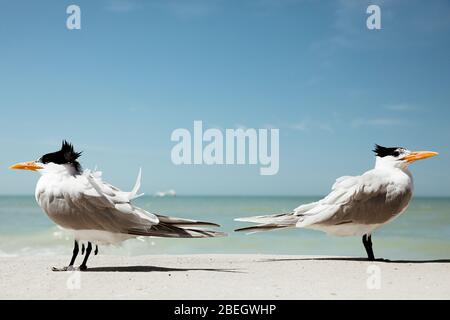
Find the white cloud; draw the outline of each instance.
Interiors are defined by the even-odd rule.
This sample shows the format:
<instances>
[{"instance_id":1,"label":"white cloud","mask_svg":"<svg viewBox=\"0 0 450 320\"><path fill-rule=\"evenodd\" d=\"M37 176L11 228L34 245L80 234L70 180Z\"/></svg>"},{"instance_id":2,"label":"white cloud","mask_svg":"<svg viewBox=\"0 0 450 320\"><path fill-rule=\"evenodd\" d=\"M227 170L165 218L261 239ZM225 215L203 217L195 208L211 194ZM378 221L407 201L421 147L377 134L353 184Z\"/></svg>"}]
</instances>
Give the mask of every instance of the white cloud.
<instances>
[{"instance_id":1,"label":"white cloud","mask_svg":"<svg viewBox=\"0 0 450 320\"><path fill-rule=\"evenodd\" d=\"M334 129L333 128L330 124L326 123L319 123L318 126L319 129L325 131L326 131L330 133L334 133Z\"/></svg>"},{"instance_id":2,"label":"white cloud","mask_svg":"<svg viewBox=\"0 0 450 320\"><path fill-rule=\"evenodd\" d=\"M274 129L278 129L278 127L272 124L265 124L261 127L264 129L270 130Z\"/></svg>"},{"instance_id":3,"label":"white cloud","mask_svg":"<svg viewBox=\"0 0 450 320\"><path fill-rule=\"evenodd\" d=\"M382 13L386 15L390 2L385 0L340 0L332 2L335 7L334 15L334 19L331 26L332 27L331 34L327 37L318 39L310 44L309 49L313 54L319 54L322 59L327 59L331 57L338 51L348 49L355 49L355 48L367 50L374 48L379 49L381 42L386 43L388 38L385 37L377 39L372 38L367 42L367 34L368 30L366 26L366 16L367 18L366 8L371 4L376 4L382 6ZM326 60L328 65L332 62Z\"/></svg>"},{"instance_id":4,"label":"white cloud","mask_svg":"<svg viewBox=\"0 0 450 320\"><path fill-rule=\"evenodd\" d=\"M373 118L371 119L359 118L352 121L352 126L356 128L358 127L371 126L377 126L381 127L392 126L404 125L406 123L405 121L401 119L391 118Z\"/></svg>"},{"instance_id":5,"label":"white cloud","mask_svg":"<svg viewBox=\"0 0 450 320\"><path fill-rule=\"evenodd\" d=\"M315 121L308 119L304 119L306 120L302 120L302 121L290 126L289 128L293 130L306 132L309 131L316 130L325 131L329 133L333 133L335 132L333 127L330 123L326 122L319 121Z\"/></svg>"},{"instance_id":6,"label":"white cloud","mask_svg":"<svg viewBox=\"0 0 450 320\"><path fill-rule=\"evenodd\" d=\"M388 105L385 107L387 110L394 111L409 111L416 110L418 109L414 106L410 104L404 103L400 103L398 104L394 104Z\"/></svg>"},{"instance_id":7,"label":"white cloud","mask_svg":"<svg viewBox=\"0 0 450 320\"><path fill-rule=\"evenodd\" d=\"M291 129L296 130L303 131L307 131L309 127L308 125L308 121L306 120L304 120L300 122L291 126Z\"/></svg>"}]
</instances>

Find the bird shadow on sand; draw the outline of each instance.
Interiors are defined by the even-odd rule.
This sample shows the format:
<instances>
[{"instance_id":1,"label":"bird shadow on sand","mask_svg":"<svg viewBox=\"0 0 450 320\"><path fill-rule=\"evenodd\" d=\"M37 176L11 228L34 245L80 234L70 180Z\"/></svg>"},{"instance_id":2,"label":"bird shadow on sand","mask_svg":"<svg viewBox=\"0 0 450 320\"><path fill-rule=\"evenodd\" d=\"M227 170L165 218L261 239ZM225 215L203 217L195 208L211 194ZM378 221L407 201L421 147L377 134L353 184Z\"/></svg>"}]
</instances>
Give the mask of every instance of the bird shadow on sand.
<instances>
[{"instance_id":1,"label":"bird shadow on sand","mask_svg":"<svg viewBox=\"0 0 450 320\"><path fill-rule=\"evenodd\" d=\"M203 268L175 268L151 266L113 266L109 267L91 267L82 272L182 272L197 271L218 272L239 273L243 272L233 269L225 269Z\"/></svg>"},{"instance_id":2,"label":"bird shadow on sand","mask_svg":"<svg viewBox=\"0 0 450 320\"><path fill-rule=\"evenodd\" d=\"M374 261L370 261L366 258L348 257L320 257L318 258L296 258L288 259L290 258L276 259L267 259L259 261L261 262L274 262L305 261L346 261L365 262L372 263L376 262L383 263L387 263L410 264L415 264L450 263L450 259L423 260L395 260L379 259Z\"/></svg>"}]
</instances>

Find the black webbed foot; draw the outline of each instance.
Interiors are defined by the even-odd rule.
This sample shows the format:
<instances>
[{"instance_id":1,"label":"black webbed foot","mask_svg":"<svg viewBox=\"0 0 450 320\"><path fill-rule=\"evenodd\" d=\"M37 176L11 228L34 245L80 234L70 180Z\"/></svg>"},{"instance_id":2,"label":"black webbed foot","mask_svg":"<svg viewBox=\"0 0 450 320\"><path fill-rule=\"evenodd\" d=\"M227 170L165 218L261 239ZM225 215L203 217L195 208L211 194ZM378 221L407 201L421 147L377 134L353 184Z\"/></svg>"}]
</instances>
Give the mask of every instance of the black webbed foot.
<instances>
[{"instance_id":1,"label":"black webbed foot","mask_svg":"<svg viewBox=\"0 0 450 320\"><path fill-rule=\"evenodd\" d=\"M86 271L88 269L87 265L80 265L79 270L82 271Z\"/></svg>"},{"instance_id":2,"label":"black webbed foot","mask_svg":"<svg viewBox=\"0 0 450 320\"><path fill-rule=\"evenodd\" d=\"M52 267L52 271L57 272L74 271L76 270L74 266L65 266L63 267Z\"/></svg>"},{"instance_id":3,"label":"black webbed foot","mask_svg":"<svg viewBox=\"0 0 450 320\"><path fill-rule=\"evenodd\" d=\"M378 262L391 262L391 260L382 258L376 258L378 259L374 259L373 261Z\"/></svg>"},{"instance_id":4,"label":"black webbed foot","mask_svg":"<svg viewBox=\"0 0 450 320\"><path fill-rule=\"evenodd\" d=\"M87 270L87 262L92 250L92 246L91 242L88 242L88 244L86 248L86 254L82 263L79 268L80 271L84 271Z\"/></svg>"}]
</instances>

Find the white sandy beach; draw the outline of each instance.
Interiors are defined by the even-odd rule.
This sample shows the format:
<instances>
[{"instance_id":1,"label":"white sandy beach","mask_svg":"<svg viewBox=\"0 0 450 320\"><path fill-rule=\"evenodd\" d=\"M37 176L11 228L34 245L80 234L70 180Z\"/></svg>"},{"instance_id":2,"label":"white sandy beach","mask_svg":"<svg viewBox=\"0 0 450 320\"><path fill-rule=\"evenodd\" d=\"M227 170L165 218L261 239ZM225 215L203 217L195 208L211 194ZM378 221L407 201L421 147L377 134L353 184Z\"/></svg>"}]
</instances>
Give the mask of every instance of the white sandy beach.
<instances>
[{"instance_id":1,"label":"white sandy beach","mask_svg":"<svg viewBox=\"0 0 450 320\"><path fill-rule=\"evenodd\" d=\"M92 257L89 270L85 272L52 272L50 266L64 266L69 257L40 256L0 258L0 299L6 299L446 299L450 298L450 261L416 262L402 261L385 263L381 262L372 263L356 259L295 256L261 255L151 255L147 256L100 256ZM369 289L366 284L373 271L380 274L381 289Z\"/></svg>"}]
</instances>

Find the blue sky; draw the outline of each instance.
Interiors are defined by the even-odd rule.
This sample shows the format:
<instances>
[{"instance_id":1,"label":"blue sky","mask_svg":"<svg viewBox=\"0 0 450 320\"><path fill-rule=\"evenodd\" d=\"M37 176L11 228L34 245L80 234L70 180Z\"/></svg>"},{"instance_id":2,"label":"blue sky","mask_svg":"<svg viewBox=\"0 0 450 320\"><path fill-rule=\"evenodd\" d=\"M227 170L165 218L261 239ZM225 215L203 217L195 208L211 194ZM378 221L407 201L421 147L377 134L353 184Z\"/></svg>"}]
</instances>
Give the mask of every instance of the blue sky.
<instances>
[{"instance_id":1,"label":"blue sky","mask_svg":"<svg viewBox=\"0 0 450 320\"><path fill-rule=\"evenodd\" d=\"M328 192L334 180L339 176L360 174L374 165L373 144L439 151L441 156L412 165L417 195L450 196L450 126L450 3L446 1L403 1L221 0L179 0L141 1L135 0L55 1L2 1L0 13L0 194L33 194L38 175L32 173L7 170L9 164L32 159L59 148L62 139L68 139L84 152L82 163L85 168L101 168L106 180L124 189L132 188L139 166L143 167L144 178L142 190L148 194L173 188L180 194L322 195ZM170 158L171 147L170 134L176 128L192 128L194 120L203 120L205 127L231 128L244 127L280 129L280 170L276 176L259 176L259 166L174 166ZM383 30L371 31L366 28L366 9L369 3L381 5ZM70 4L80 5L82 13L82 30L66 30L66 7Z\"/></svg>"}]
</instances>

